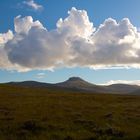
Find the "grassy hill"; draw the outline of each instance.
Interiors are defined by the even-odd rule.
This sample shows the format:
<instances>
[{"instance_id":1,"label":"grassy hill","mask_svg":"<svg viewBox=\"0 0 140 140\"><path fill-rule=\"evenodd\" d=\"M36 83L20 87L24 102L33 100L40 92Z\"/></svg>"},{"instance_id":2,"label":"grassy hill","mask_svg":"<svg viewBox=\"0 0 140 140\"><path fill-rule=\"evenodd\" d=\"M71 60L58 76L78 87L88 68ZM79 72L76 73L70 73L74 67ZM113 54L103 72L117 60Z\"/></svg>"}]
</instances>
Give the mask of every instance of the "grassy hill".
<instances>
[{"instance_id":1,"label":"grassy hill","mask_svg":"<svg viewBox=\"0 0 140 140\"><path fill-rule=\"evenodd\" d=\"M67 90L54 88L40 88L22 87L10 85L0 85L0 140L140 140L140 96L120 95L98 94L81 93L78 91Z\"/></svg>"},{"instance_id":2,"label":"grassy hill","mask_svg":"<svg viewBox=\"0 0 140 140\"><path fill-rule=\"evenodd\" d=\"M23 87L38 88L44 88L59 89L57 90L61 89L69 91L76 91L89 93L103 93L120 94L125 94L140 95L140 86L136 85L119 84L105 85L98 85L91 83L88 82L84 80L79 77L72 77L67 80L63 82L59 83L52 84L50 83L44 83L35 81L31 81L13 82L5 83L6 85L17 86Z\"/></svg>"}]
</instances>

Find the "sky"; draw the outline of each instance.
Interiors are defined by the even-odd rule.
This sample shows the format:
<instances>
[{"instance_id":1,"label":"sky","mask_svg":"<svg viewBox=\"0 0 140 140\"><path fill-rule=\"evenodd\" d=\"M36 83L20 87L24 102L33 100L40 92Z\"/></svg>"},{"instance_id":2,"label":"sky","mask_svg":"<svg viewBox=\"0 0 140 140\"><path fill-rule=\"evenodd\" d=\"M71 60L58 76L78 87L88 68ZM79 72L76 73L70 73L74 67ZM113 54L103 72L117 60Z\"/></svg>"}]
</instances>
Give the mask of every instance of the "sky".
<instances>
[{"instance_id":1,"label":"sky","mask_svg":"<svg viewBox=\"0 0 140 140\"><path fill-rule=\"evenodd\" d=\"M0 3L0 83L12 81L17 81L34 80L44 82L55 83L63 81L73 76L80 77L90 82L97 84L109 84L121 82L121 83L140 84L140 7L139 9L140 1L138 0L63 0L1 0Z\"/></svg>"}]
</instances>

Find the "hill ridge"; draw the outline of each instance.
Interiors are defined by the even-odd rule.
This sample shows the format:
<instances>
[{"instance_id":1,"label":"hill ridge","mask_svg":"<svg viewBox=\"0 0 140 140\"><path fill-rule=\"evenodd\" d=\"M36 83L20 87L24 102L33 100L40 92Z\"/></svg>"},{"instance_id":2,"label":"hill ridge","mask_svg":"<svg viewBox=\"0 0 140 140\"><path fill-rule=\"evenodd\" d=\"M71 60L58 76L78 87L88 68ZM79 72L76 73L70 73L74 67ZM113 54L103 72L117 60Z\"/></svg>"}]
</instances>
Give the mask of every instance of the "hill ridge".
<instances>
[{"instance_id":1,"label":"hill ridge","mask_svg":"<svg viewBox=\"0 0 140 140\"><path fill-rule=\"evenodd\" d=\"M59 89L60 88L76 90L89 92L96 93L108 93L127 94L134 93L140 91L140 86L133 85L121 84L103 85L97 85L86 81L79 77L70 77L69 79L63 82L56 83L54 84L42 82L34 81L30 81L14 82L4 83L8 85L20 86L27 87L31 87L36 88L34 87L42 88L46 88L55 87ZM136 94L140 94L140 93L136 93Z\"/></svg>"}]
</instances>

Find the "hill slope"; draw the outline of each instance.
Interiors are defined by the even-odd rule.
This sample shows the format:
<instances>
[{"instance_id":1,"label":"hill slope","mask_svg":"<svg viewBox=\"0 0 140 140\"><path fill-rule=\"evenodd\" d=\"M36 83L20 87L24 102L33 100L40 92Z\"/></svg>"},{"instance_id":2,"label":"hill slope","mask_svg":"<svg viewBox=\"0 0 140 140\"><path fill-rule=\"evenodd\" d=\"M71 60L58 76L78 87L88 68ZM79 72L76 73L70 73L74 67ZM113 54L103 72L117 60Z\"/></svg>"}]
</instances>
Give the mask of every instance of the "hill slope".
<instances>
[{"instance_id":1,"label":"hill slope","mask_svg":"<svg viewBox=\"0 0 140 140\"><path fill-rule=\"evenodd\" d=\"M139 91L140 90L140 86L133 85L119 84L115 84L107 86L101 86L93 84L90 83L78 77L72 77L67 80L63 82L54 84L47 83L43 83L34 81L15 82L10 82L5 84L10 85L26 87L35 87L33 88L37 87L41 88L45 87L43 88L52 88L63 89L79 91L84 92L84 91L89 92L100 93L104 93L121 94L134 94L136 93L137 95L139 94L140 96L140 92L138 92ZM136 92L137 90L137 93L135 92L135 90Z\"/></svg>"},{"instance_id":2,"label":"hill slope","mask_svg":"<svg viewBox=\"0 0 140 140\"><path fill-rule=\"evenodd\" d=\"M98 93L105 93L106 91L106 89L102 86L95 85L88 82L78 77L72 77L67 80L63 82L55 84L55 86L60 87L71 89L79 90L84 91L86 91Z\"/></svg>"}]
</instances>

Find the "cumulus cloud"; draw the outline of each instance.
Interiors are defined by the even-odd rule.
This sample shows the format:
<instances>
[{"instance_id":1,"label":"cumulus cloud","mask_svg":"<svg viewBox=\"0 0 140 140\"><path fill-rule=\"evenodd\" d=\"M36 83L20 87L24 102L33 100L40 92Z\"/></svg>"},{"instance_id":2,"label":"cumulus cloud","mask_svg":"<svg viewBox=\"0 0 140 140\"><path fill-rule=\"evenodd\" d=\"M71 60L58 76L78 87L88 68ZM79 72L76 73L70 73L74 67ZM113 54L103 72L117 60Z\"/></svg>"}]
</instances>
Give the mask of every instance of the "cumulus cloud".
<instances>
[{"instance_id":1,"label":"cumulus cloud","mask_svg":"<svg viewBox=\"0 0 140 140\"><path fill-rule=\"evenodd\" d=\"M6 69L12 66L12 65L8 59L8 57L4 49L6 43L13 38L14 35L13 34L11 30L10 30L6 33L0 34L0 68Z\"/></svg>"},{"instance_id":2,"label":"cumulus cloud","mask_svg":"<svg viewBox=\"0 0 140 140\"><path fill-rule=\"evenodd\" d=\"M48 31L39 21L34 21L32 17L30 16L25 17L17 16L14 21L15 30L13 35L12 31L8 31L10 32L5 34L0 34L0 41L3 47L0 48L0 60L3 59L4 67L0 62L0 67L8 69L9 67L19 71L23 71L37 69L45 70L46 69L52 69L60 67L72 67L76 66L80 67L99 68L125 67L126 68L131 67L140 68L140 34L137 28L130 23L129 19L125 18L118 22L114 19L110 18L106 19L98 28L95 28L93 24L89 19L87 12L84 10L78 10L74 7L68 12L68 16L64 19L60 18L56 24L56 29ZM4 53L5 57L2 57Z\"/></svg>"},{"instance_id":3,"label":"cumulus cloud","mask_svg":"<svg viewBox=\"0 0 140 140\"><path fill-rule=\"evenodd\" d=\"M22 4L26 5L34 10L38 11L36 10L42 10L43 8L43 6L38 4L33 0L27 0L22 2L24 3Z\"/></svg>"},{"instance_id":4,"label":"cumulus cloud","mask_svg":"<svg viewBox=\"0 0 140 140\"><path fill-rule=\"evenodd\" d=\"M6 43L7 42L9 42L7 41L13 38L13 33L10 29L7 33L0 34L0 45L2 45Z\"/></svg>"}]
</instances>

